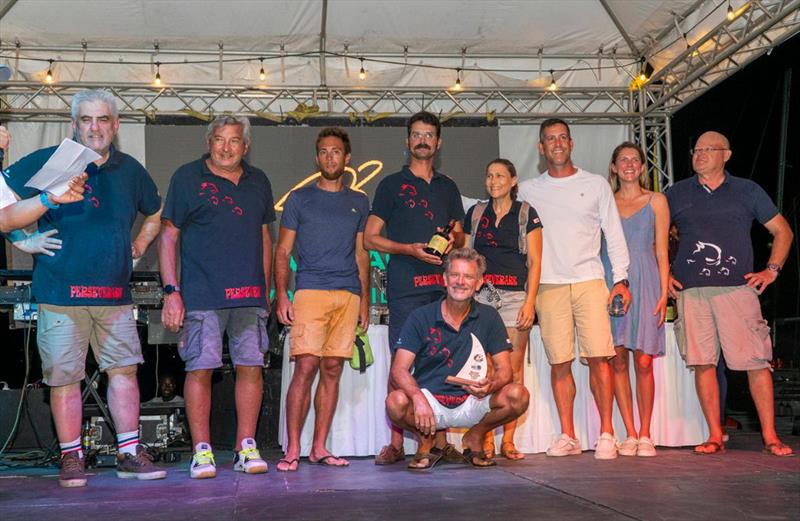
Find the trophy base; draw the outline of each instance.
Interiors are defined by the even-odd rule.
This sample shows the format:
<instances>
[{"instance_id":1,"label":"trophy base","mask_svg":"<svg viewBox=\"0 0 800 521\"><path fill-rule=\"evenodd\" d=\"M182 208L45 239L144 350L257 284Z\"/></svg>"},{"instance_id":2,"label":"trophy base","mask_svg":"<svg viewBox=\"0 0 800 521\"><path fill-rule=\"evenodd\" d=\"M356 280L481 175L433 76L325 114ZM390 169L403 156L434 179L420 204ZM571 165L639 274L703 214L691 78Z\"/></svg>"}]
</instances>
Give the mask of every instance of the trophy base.
<instances>
[{"instance_id":1,"label":"trophy base","mask_svg":"<svg viewBox=\"0 0 800 521\"><path fill-rule=\"evenodd\" d=\"M462 378L455 376L448 376L446 379L446 383L457 385L478 385L479 381Z\"/></svg>"}]
</instances>

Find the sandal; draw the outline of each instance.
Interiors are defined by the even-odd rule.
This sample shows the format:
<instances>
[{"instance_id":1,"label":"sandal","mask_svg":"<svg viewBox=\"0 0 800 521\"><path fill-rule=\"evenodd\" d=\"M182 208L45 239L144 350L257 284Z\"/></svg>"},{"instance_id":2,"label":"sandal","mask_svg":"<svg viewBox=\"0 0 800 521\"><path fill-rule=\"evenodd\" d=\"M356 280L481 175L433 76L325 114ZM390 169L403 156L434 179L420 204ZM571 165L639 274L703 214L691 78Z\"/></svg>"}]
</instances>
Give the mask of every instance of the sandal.
<instances>
[{"instance_id":1,"label":"sandal","mask_svg":"<svg viewBox=\"0 0 800 521\"><path fill-rule=\"evenodd\" d=\"M404 460L405 458L404 447L397 449L390 444L383 447L379 453L375 456L375 465L390 465Z\"/></svg>"},{"instance_id":2,"label":"sandal","mask_svg":"<svg viewBox=\"0 0 800 521\"><path fill-rule=\"evenodd\" d=\"M496 462L492 459L487 457L485 451L473 451L468 447L463 450L463 457L466 462L472 466L478 468L488 468L496 465Z\"/></svg>"},{"instance_id":3,"label":"sandal","mask_svg":"<svg viewBox=\"0 0 800 521\"><path fill-rule=\"evenodd\" d=\"M513 442L503 442L501 446L501 453L506 459L513 460L520 460L525 458L525 455L517 450Z\"/></svg>"},{"instance_id":4,"label":"sandal","mask_svg":"<svg viewBox=\"0 0 800 521\"><path fill-rule=\"evenodd\" d=\"M768 444L762 449L762 453L768 455L779 457L792 457L796 456L796 455L789 446L779 441ZM784 453L777 453L776 450L780 450L786 448L787 448L792 452Z\"/></svg>"},{"instance_id":5,"label":"sandal","mask_svg":"<svg viewBox=\"0 0 800 521\"><path fill-rule=\"evenodd\" d=\"M309 456L308 463L312 465L317 465L329 467L342 468L349 466L349 462L346 460L332 454L329 454L316 460L312 460ZM331 460L341 460L345 462L344 464L340 464L332 463Z\"/></svg>"},{"instance_id":6,"label":"sandal","mask_svg":"<svg viewBox=\"0 0 800 521\"><path fill-rule=\"evenodd\" d=\"M725 446L723 442L710 441L706 441L698 446L693 450L693 454L703 456L707 455L722 454L726 452ZM711 448L714 450L708 451L699 451L698 449L702 447L705 448Z\"/></svg>"},{"instance_id":7,"label":"sandal","mask_svg":"<svg viewBox=\"0 0 800 521\"><path fill-rule=\"evenodd\" d=\"M299 458L294 458L290 460L288 459L280 459L277 466L276 464L276 469L281 472L297 472L299 465ZM287 464L285 468L280 467L281 463ZM293 468L291 466L295 464L298 465Z\"/></svg>"},{"instance_id":8,"label":"sandal","mask_svg":"<svg viewBox=\"0 0 800 521\"><path fill-rule=\"evenodd\" d=\"M486 436L484 440L483 447L483 451L485 454L487 459L491 459L495 457L495 443L493 431L490 431Z\"/></svg>"},{"instance_id":9,"label":"sandal","mask_svg":"<svg viewBox=\"0 0 800 521\"><path fill-rule=\"evenodd\" d=\"M417 452L407 467L409 470L416 471L423 471L432 469L442 457L441 449L432 448L430 452ZM428 463L425 465L421 465L420 461L427 459Z\"/></svg>"},{"instance_id":10,"label":"sandal","mask_svg":"<svg viewBox=\"0 0 800 521\"><path fill-rule=\"evenodd\" d=\"M441 451L442 457L442 461L445 463L463 463L463 456L453 444L447 443L444 447L440 449L436 448L437 451Z\"/></svg>"}]
</instances>

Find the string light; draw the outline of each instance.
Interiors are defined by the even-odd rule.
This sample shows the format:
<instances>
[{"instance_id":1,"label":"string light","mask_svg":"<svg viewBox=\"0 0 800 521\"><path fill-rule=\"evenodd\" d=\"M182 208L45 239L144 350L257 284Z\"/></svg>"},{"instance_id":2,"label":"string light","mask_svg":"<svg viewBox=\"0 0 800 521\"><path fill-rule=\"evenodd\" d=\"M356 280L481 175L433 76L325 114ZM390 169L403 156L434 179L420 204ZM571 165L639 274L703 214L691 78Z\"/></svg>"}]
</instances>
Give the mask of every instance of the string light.
<instances>
[{"instance_id":1,"label":"string light","mask_svg":"<svg viewBox=\"0 0 800 521\"><path fill-rule=\"evenodd\" d=\"M259 78L262 82L266 80L266 74L263 63L264 59L262 56L260 59L261 67L259 73Z\"/></svg>"},{"instance_id":2,"label":"string light","mask_svg":"<svg viewBox=\"0 0 800 521\"><path fill-rule=\"evenodd\" d=\"M735 12L732 7L730 1L728 1L726 17L728 21L733 21L736 16Z\"/></svg>"},{"instance_id":3,"label":"string light","mask_svg":"<svg viewBox=\"0 0 800 521\"><path fill-rule=\"evenodd\" d=\"M644 59L642 59L641 62L640 75L639 73L638 79L641 83L645 83L648 79L646 71L646 63Z\"/></svg>"},{"instance_id":4,"label":"string light","mask_svg":"<svg viewBox=\"0 0 800 521\"><path fill-rule=\"evenodd\" d=\"M46 83L51 84L52 84L54 80L52 71L52 67L54 60L50 58L48 68L45 79Z\"/></svg>"},{"instance_id":5,"label":"string light","mask_svg":"<svg viewBox=\"0 0 800 521\"><path fill-rule=\"evenodd\" d=\"M160 62L156 62L156 73L153 81L154 85L158 87L161 86L160 66Z\"/></svg>"},{"instance_id":6,"label":"string light","mask_svg":"<svg viewBox=\"0 0 800 521\"><path fill-rule=\"evenodd\" d=\"M554 75L554 71L550 69L551 81L551 82L548 88L548 90L552 91L556 91L557 90L557 86L556 81Z\"/></svg>"},{"instance_id":7,"label":"string light","mask_svg":"<svg viewBox=\"0 0 800 521\"><path fill-rule=\"evenodd\" d=\"M457 78L454 86L454 90L458 91L462 89L460 76L461 70L459 67L458 69L456 69L457 74Z\"/></svg>"},{"instance_id":8,"label":"string light","mask_svg":"<svg viewBox=\"0 0 800 521\"><path fill-rule=\"evenodd\" d=\"M359 73L359 79L361 80L365 80L366 78L366 72L364 68L364 57L360 58L361 66Z\"/></svg>"}]
</instances>

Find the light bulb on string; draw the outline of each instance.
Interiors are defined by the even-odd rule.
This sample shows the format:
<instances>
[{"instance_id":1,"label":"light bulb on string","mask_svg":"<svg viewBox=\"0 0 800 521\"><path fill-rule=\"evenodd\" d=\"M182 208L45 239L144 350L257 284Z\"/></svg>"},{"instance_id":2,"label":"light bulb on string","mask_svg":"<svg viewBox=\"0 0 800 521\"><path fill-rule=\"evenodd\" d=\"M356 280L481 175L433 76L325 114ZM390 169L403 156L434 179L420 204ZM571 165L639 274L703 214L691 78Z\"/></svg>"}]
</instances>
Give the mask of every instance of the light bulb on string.
<instances>
[{"instance_id":1,"label":"light bulb on string","mask_svg":"<svg viewBox=\"0 0 800 521\"><path fill-rule=\"evenodd\" d=\"M263 63L264 58L262 56L260 59L261 67L259 73L259 78L262 82L266 80L266 74Z\"/></svg>"},{"instance_id":2,"label":"light bulb on string","mask_svg":"<svg viewBox=\"0 0 800 521\"><path fill-rule=\"evenodd\" d=\"M50 58L48 68L45 78L46 83L51 84L53 83L54 79L52 71L52 67L54 60Z\"/></svg>"},{"instance_id":3,"label":"light bulb on string","mask_svg":"<svg viewBox=\"0 0 800 521\"><path fill-rule=\"evenodd\" d=\"M457 78L455 84L453 88L454 90L459 91L462 89L461 80L460 76L461 70L459 67L458 69L456 69L457 74Z\"/></svg>"},{"instance_id":4,"label":"light bulb on string","mask_svg":"<svg viewBox=\"0 0 800 521\"><path fill-rule=\"evenodd\" d=\"M736 16L735 12L732 7L730 1L728 1L726 17L728 21L733 21Z\"/></svg>"},{"instance_id":5,"label":"light bulb on string","mask_svg":"<svg viewBox=\"0 0 800 521\"><path fill-rule=\"evenodd\" d=\"M156 62L156 72L153 83L155 86L160 87L162 82L161 80L160 71L160 62Z\"/></svg>"},{"instance_id":6,"label":"light bulb on string","mask_svg":"<svg viewBox=\"0 0 800 521\"><path fill-rule=\"evenodd\" d=\"M556 91L557 90L557 86L556 81L554 75L554 71L550 69L551 81L551 82L548 88L548 90L552 91Z\"/></svg>"},{"instance_id":7,"label":"light bulb on string","mask_svg":"<svg viewBox=\"0 0 800 521\"><path fill-rule=\"evenodd\" d=\"M366 72L364 68L364 57L360 58L361 63L361 67L359 73L359 79L361 80L365 80L366 78Z\"/></svg>"},{"instance_id":8,"label":"light bulb on string","mask_svg":"<svg viewBox=\"0 0 800 521\"><path fill-rule=\"evenodd\" d=\"M640 73L638 77L639 82L644 83L647 81L648 77L647 78L646 67L646 62L642 58L641 63Z\"/></svg>"}]
</instances>

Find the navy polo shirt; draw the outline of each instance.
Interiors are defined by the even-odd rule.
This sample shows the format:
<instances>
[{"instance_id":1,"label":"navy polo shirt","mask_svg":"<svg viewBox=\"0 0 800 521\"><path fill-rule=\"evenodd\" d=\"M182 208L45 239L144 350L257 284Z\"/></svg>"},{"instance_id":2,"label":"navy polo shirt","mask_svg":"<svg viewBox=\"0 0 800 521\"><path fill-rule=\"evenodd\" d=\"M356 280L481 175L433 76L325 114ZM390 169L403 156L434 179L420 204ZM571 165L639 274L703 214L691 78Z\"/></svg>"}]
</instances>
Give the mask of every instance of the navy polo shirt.
<instances>
[{"instance_id":1,"label":"navy polo shirt","mask_svg":"<svg viewBox=\"0 0 800 521\"><path fill-rule=\"evenodd\" d=\"M499 226L496 225L496 215L490 201L485 209L476 230L471 230L474 206L468 210L464 223L464 229L466 234L474 235L474 248L486 258L487 269L483 280L492 282L497 288L512 291L525 291L528 273L527 256L519 253L519 214L522 203L518 201L513 201L511 209L501 220ZM535 209L530 207L526 227L526 234L534 230L542 227L541 221Z\"/></svg>"},{"instance_id":2,"label":"navy polo shirt","mask_svg":"<svg viewBox=\"0 0 800 521\"><path fill-rule=\"evenodd\" d=\"M441 308L443 299L416 309L410 314L403 327L394 349L403 349L416 354L413 367L413 375L419 387L427 389L434 395L462 397L468 394L458 385L445 383L447 376L455 376L466 363L472 348L472 337L476 337L489 357L506 350L511 350L512 346L501 318L497 311L492 307L473 301L469 312L457 332L443 318Z\"/></svg>"},{"instance_id":3,"label":"navy polo shirt","mask_svg":"<svg viewBox=\"0 0 800 521\"><path fill-rule=\"evenodd\" d=\"M162 218L171 221L180 231L180 249L181 267L180 284L186 311L243 307L266 307L268 296L264 275L262 237L262 226L275 220L271 186L264 172L242 161L243 172L237 184L212 173L205 162L209 155L205 154L202 158L180 166L171 179Z\"/></svg>"},{"instance_id":4,"label":"navy polo shirt","mask_svg":"<svg viewBox=\"0 0 800 521\"><path fill-rule=\"evenodd\" d=\"M337 192L323 191L315 183L291 192L285 203L280 226L296 232L295 251L297 256L296 289L345 290L359 295L361 288L355 254L356 235L363 232L369 210L369 200L365 194L346 187Z\"/></svg>"},{"instance_id":5,"label":"navy polo shirt","mask_svg":"<svg viewBox=\"0 0 800 521\"><path fill-rule=\"evenodd\" d=\"M386 223L386 234L390 240L401 243L427 243L436 232L437 227L444 228L452 218L463 222L464 212L459 190L452 179L435 171L430 183L414 175L407 165L402 170L383 179L376 190L371 212ZM393 255L389 258L387 297L391 299L434 292L444 292L443 284L442 267L426 263L408 255Z\"/></svg>"},{"instance_id":6,"label":"navy polo shirt","mask_svg":"<svg viewBox=\"0 0 800 521\"><path fill-rule=\"evenodd\" d=\"M764 190L753 181L733 176L726 172L724 182L713 191L701 184L698 176L683 180L673 185L666 193L672 221L677 226L679 235L679 248L672 268L674 276L685 288L715 286L738 286L746 283L744 275L753 271L753 254L750 233L754 219L764 225L778 214L778 210Z\"/></svg>"},{"instance_id":7,"label":"navy polo shirt","mask_svg":"<svg viewBox=\"0 0 800 521\"><path fill-rule=\"evenodd\" d=\"M131 229L139 212L148 216L158 212L161 202L156 186L149 174L138 161L112 147L106 162L99 167L91 162L86 169L88 179L85 185L84 200L47 211L37 224L40 231L58 229L58 238L63 239L62 250L56 250L54 256L34 255L33 292L37 302L65 306L122 305L132 303L129 285L132 270ZM23 199L36 195L39 191L23 185L42 168L58 147L49 147L30 154L8 168L5 173L9 186Z\"/></svg>"}]
</instances>

